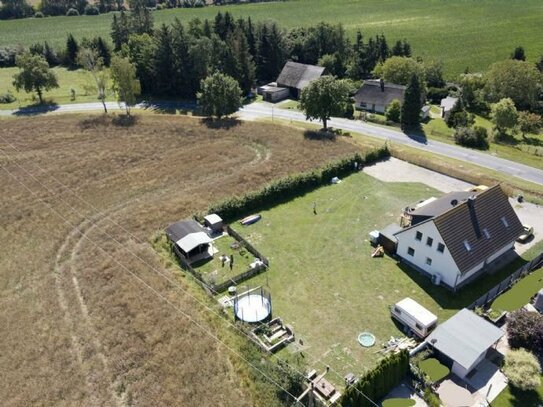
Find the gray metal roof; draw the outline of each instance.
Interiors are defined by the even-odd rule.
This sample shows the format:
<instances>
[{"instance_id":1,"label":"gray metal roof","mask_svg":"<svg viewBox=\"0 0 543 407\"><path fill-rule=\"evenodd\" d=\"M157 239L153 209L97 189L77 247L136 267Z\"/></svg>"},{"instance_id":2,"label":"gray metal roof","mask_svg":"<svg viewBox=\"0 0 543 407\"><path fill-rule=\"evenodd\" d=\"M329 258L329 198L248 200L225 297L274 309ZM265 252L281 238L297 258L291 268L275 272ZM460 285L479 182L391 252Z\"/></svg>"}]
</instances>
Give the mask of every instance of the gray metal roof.
<instances>
[{"instance_id":1,"label":"gray metal roof","mask_svg":"<svg viewBox=\"0 0 543 407\"><path fill-rule=\"evenodd\" d=\"M323 75L325 68L323 67L299 63L291 61L288 61L284 66L276 82L278 87L288 87L300 90L304 88L313 80L317 79Z\"/></svg>"},{"instance_id":2,"label":"gray metal roof","mask_svg":"<svg viewBox=\"0 0 543 407\"><path fill-rule=\"evenodd\" d=\"M473 368L477 359L499 340L505 333L504 331L467 309L463 309L448 320L438 326L428 337L426 341L439 351L450 358L469 371Z\"/></svg>"},{"instance_id":3,"label":"gray metal roof","mask_svg":"<svg viewBox=\"0 0 543 407\"><path fill-rule=\"evenodd\" d=\"M383 82L383 87L380 80L366 80L357 92L354 97L357 104L363 103L370 104L382 105L386 106L395 99L397 99L403 103L406 86Z\"/></svg>"},{"instance_id":4,"label":"gray metal roof","mask_svg":"<svg viewBox=\"0 0 543 407\"><path fill-rule=\"evenodd\" d=\"M408 212L413 216L432 217L438 216L454 207L460 203L466 200L471 196L476 195L476 192L466 191L457 191L448 193L442 197L434 200L422 206L416 207L416 205L411 205L415 208Z\"/></svg>"},{"instance_id":5,"label":"gray metal roof","mask_svg":"<svg viewBox=\"0 0 543 407\"><path fill-rule=\"evenodd\" d=\"M194 220L190 219L191 220L185 220L172 224L166 228L166 233L168 237L172 242L176 242L182 239L188 235L193 233L204 232L206 231L199 223Z\"/></svg>"},{"instance_id":6,"label":"gray metal roof","mask_svg":"<svg viewBox=\"0 0 543 407\"><path fill-rule=\"evenodd\" d=\"M444 109L445 112L450 111L458 101L458 98L447 96L447 97L442 99L440 105L440 107Z\"/></svg>"}]
</instances>

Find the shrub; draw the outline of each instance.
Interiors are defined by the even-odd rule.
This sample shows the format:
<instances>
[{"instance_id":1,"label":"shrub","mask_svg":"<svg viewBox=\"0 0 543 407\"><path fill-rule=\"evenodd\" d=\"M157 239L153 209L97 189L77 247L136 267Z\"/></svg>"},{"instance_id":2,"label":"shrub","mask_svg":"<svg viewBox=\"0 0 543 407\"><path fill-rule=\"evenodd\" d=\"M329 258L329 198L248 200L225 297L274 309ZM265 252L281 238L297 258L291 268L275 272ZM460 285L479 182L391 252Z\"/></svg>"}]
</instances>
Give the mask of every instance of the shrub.
<instances>
[{"instance_id":1,"label":"shrub","mask_svg":"<svg viewBox=\"0 0 543 407\"><path fill-rule=\"evenodd\" d=\"M441 88L430 87L427 91L427 98L431 103L436 104L440 103L442 99L447 97L449 94L449 89L445 87L446 88Z\"/></svg>"},{"instance_id":2,"label":"shrub","mask_svg":"<svg viewBox=\"0 0 543 407\"><path fill-rule=\"evenodd\" d=\"M99 15L100 13L99 9L95 6L89 4L85 6L84 13L86 15Z\"/></svg>"},{"instance_id":3,"label":"shrub","mask_svg":"<svg viewBox=\"0 0 543 407\"><path fill-rule=\"evenodd\" d=\"M14 102L16 99L11 92L7 92L3 94L0 94L0 104L6 104Z\"/></svg>"},{"instance_id":4,"label":"shrub","mask_svg":"<svg viewBox=\"0 0 543 407\"><path fill-rule=\"evenodd\" d=\"M430 388L426 388L424 391L423 398L426 402L428 405L428 407L440 407L441 403L439 398L435 393L434 394Z\"/></svg>"},{"instance_id":5,"label":"shrub","mask_svg":"<svg viewBox=\"0 0 543 407\"><path fill-rule=\"evenodd\" d=\"M488 141L488 135L487 131L484 127L478 126L473 127L475 128L459 127L455 130L454 135L455 143L461 145L472 148L483 149L488 149L489 146Z\"/></svg>"},{"instance_id":6,"label":"shrub","mask_svg":"<svg viewBox=\"0 0 543 407\"><path fill-rule=\"evenodd\" d=\"M524 348L543 356L543 316L539 314L522 310L518 310L510 314L507 320L507 330L509 343L512 348Z\"/></svg>"},{"instance_id":7,"label":"shrub","mask_svg":"<svg viewBox=\"0 0 543 407\"><path fill-rule=\"evenodd\" d=\"M385 115L386 119L390 121L395 123L399 123L400 121L401 109L401 102L397 99L393 99L386 110Z\"/></svg>"},{"instance_id":8,"label":"shrub","mask_svg":"<svg viewBox=\"0 0 543 407\"><path fill-rule=\"evenodd\" d=\"M73 8L71 8L66 12L66 16L79 16L79 11Z\"/></svg>"},{"instance_id":9,"label":"shrub","mask_svg":"<svg viewBox=\"0 0 543 407\"><path fill-rule=\"evenodd\" d=\"M531 353L523 349L510 351L506 356L503 371L512 386L524 391L537 389L540 384L540 375L541 369L537 358Z\"/></svg>"},{"instance_id":10,"label":"shrub","mask_svg":"<svg viewBox=\"0 0 543 407\"><path fill-rule=\"evenodd\" d=\"M11 67L15 66L16 56L22 53L23 49L22 47L4 46L0 46L0 67Z\"/></svg>"},{"instance_id":11,"label":"shrub","mask_svg":"<svg viewBox=\"0 0 543 407\"><path fill-rule=\"evenodd\" d=\"M44 18L44 14L40 11L39 11L34 14L34 18Z\"/></svg>"}]
</instances>

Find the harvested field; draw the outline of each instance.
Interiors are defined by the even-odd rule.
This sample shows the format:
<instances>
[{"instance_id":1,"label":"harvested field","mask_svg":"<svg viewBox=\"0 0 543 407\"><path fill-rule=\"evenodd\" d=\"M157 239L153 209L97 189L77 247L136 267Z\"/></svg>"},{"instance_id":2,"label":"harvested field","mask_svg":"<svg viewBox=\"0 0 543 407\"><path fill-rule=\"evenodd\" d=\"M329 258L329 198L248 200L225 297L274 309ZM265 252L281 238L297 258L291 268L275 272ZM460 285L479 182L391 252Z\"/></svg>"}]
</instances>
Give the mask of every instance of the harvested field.
<instances>
[{"instance_id":1,"label":"harvested field","mask_svg":"<svg viewBox=\"0 0 543 407\"><path fill-rule=\"evenodd\" d=\"M211 128L192 118L148 115L138 117L135 124L128 126L103 116L52 116L2 120L0 128L0 194L0 324L3 328L0 337L0 398L6 406L47 405L218 405L272 405L278 401L263 397L248 378L250 367L201 329L219 337L233 349L241 349L240 339L227 330L219 318L204 311L199 301L211 303L194 283L163 265L149 244L149 237L166 225L227 196L255 188L272 179L311 168L352 152L358 147L340 140L333 142L304 139L302 131L259 123L233 123L225 128ZM169 282L175 279L182 289Z\"/></svg>"}]
</instances>

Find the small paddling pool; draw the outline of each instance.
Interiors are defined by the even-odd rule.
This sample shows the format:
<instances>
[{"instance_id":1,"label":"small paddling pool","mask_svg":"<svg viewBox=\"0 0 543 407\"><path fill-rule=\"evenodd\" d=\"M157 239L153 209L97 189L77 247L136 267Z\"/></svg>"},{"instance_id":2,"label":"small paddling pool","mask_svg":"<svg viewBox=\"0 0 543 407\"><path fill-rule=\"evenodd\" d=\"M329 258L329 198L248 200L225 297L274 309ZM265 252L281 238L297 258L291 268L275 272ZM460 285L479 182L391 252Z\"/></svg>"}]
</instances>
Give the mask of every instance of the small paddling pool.
<instances>
[{"instance_id":1,"label":"small paddling pool","mask_svg":"<svg viewBox=\"0 0 543 407\"><path fill-rule=\"evenodd\" d=\"M376 340L374 335L368 332L363 332L358 335L358 342L364 347L370 347L374 345Z\"/></svg>"}]
</instances>

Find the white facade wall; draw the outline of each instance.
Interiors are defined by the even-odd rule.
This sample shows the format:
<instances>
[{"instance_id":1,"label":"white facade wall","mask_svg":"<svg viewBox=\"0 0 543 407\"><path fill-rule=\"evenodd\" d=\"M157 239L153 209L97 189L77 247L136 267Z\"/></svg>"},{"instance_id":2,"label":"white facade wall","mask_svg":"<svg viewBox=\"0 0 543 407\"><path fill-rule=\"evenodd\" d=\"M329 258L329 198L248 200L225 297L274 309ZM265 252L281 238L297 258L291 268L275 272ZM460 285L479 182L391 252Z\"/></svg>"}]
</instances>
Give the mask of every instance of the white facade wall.
<instances>
[{"instance_id":1,"label":"white facade wall","mask_svg":"<svg viewBox=\"0 0 543 407\"><path fill-rule=\"evenodd\" d=\"M451 372L457 376L462 379L469 373L467 369L466 369L460 365L455 361L454 360L451 370Z\"/></svg>"},{"instance_id":2,"label":"white facade wall","mask_svg":"<svg viewBox=\"0 0 543 407\"><path fill-rule=\"evenodd\" d=\"M449 286L454 287L459 271L451 255L446 246L443 253L439 252L437 249L439 243L444 243L440 234L432 221L428 221L418 225L395 236L398 238L397 254L401 257L425 271L433 275L439 273L441 276L441 281ZM416 240L416 231L422 232L422 237L421 241ZM408 247L413 248L415 252L413 256L408 254ZM428 236L433 239L432 245L428 247L427 242ZM431 265L426 264L427 257L432 260Z\"/></svg>"}]
</instances>

